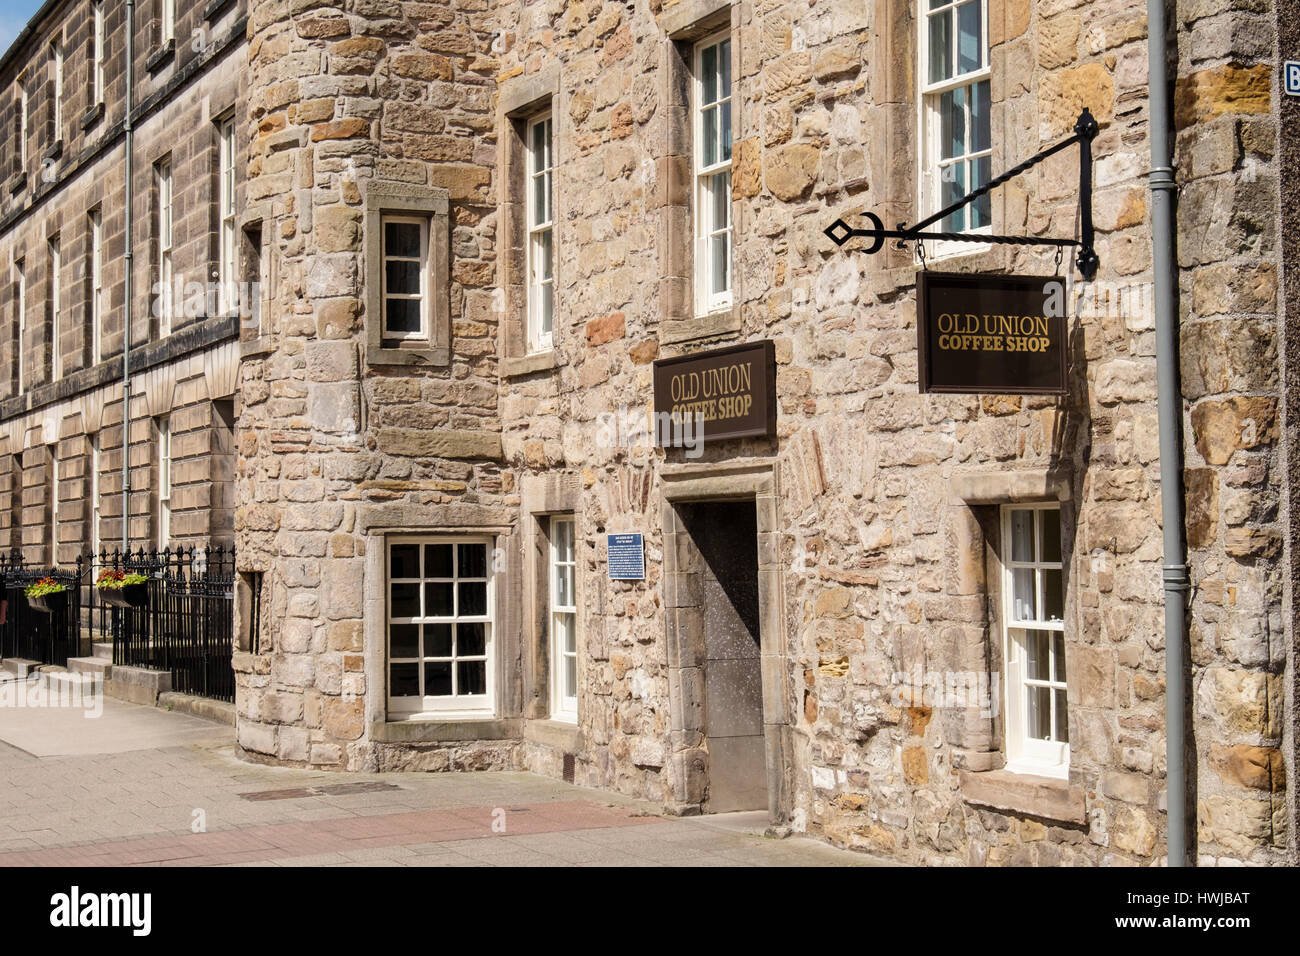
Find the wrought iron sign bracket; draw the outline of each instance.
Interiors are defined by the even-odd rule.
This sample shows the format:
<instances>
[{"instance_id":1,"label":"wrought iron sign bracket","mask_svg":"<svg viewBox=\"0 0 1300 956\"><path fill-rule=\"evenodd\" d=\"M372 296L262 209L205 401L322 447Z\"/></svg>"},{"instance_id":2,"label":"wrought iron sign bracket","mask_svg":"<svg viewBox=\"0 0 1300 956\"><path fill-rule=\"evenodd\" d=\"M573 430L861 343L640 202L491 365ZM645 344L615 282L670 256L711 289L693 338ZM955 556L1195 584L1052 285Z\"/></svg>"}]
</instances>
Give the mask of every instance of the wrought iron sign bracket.
<instances>
[{"instance_id":1,"label":"wrought iron sign bracket","mask_svg":"<svg viewBox=\"0 0 1300 956\"><path fill-rule=\"evenodd\" d=\"M1074 127L1074 135L1031 157L911 227L899 222L897 229L885 229L880 218L872 212L861 213L871 222L871 228L854 229L839 218L823 232L839 247L854 237L872 239L871 244L861 251L872 255L881 249L885 239L897 238L902 242L931 240L1022 245L1055 246L1059 251L1065 247L1077 247L1076 264L1084 279L1092 281L1100 263L1095 249L1092 210L1092 142L1098 132L1097 121L1085 106ZM926 227L936 223L1054 155L1077 143L1080 149L1079 188L1080 216L1080 238L1073 239L926 231Z\"/></svg>"}]
</instances>

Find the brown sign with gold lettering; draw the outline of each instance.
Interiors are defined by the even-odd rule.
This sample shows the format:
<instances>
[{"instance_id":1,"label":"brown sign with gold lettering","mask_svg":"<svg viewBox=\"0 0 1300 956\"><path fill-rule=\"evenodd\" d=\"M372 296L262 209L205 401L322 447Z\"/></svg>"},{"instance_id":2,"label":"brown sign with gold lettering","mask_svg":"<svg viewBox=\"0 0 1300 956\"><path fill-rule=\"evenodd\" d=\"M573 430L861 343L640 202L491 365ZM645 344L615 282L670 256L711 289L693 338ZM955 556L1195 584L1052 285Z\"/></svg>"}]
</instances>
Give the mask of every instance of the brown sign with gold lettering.
<instances>
[{"instance_id":1,"label":"brown sign with gold lettering","mask_svg":"<svg viewBox=\"0 0 1300 956\"><path fill-rule=\"evenodd\" d=\"M670 438L685 424L688 435L696 422L702 422L704 440L774 435L776 430L775 367L774 344L769 340L655 361L653 371L654 409L661 426L656 428L657 445L678 444ZM671 431L662 426L667 423L674 425Z\"/></svg>"},{"instance_id":2,"label":"brown sign with gold lettering","mask_svg":"<svg viewBox=\"0 0 1300 956\"><path fill-rule=\"evenodd\" d=\"M1068 325L1065 314L1065 278L923 272L918 277L918 345L920 392L1031 394L1067 394Z\"/></svg>"}]
</instances>

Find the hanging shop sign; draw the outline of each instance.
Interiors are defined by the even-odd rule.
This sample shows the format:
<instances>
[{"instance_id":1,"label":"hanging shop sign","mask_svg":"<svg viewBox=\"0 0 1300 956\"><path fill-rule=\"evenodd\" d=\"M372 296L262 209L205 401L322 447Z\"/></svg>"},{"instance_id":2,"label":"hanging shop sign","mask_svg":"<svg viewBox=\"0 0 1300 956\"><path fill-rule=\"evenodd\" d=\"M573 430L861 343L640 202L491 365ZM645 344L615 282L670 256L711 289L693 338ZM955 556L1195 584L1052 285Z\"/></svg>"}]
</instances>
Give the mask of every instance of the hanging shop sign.
<instances>
[{"instance_id":1,"label":"hanging shop sign","mask_svg":"<svg viewBox=\"0 0 1300 956\"><path fill-rule=\"evenodd\" d=\"M756 342L655 361L653 376L656 445L666 446L688 445L697 440L701 428L704 441L744 437L773 436L776 430L775 353L772 340Z\"/></svg>"},{"instance_id":2,"label":"hanging shop sign","mask_svg":"<svg viewBox=\"0 0 1300 956\"><path fill-rule=\"evenodd\" d=\"M609 578L616 580L643 580L645 576L644 542L642 533L612 533L607 535L608 568Z\"/></svg>"},{"instance_id":3,"label":"hanging shop sign","mask_svg":"<svg viewBox=\"0 0 1300 956\"><path fill-rule=\"evenodd\" d=\"M1065 314L1066 282L1065 277L959 274L922 271L918 276L918 345L920 391L945 393L1066 394L1068 390L1068 325Z\"/></svg>"}]
</instances>

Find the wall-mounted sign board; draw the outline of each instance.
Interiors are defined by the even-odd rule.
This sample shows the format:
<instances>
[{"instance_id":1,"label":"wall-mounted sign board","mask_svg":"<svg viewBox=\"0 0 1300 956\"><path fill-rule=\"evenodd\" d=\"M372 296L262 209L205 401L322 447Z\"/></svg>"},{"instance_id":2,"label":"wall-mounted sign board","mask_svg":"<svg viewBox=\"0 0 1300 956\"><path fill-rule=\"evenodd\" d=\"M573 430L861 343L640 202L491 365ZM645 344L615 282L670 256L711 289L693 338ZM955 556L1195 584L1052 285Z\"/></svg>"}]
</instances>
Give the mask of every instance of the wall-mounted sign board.
<instances>
[{"instance_id":1,"label":"wall-mounted sign board","mask_svg":"<svg viewBox=\"0 0 1300 956\"><path fill-rule=\"evenodd\" d=\"M615 533L607 535L608 568L609 578L617 580L643 580L645 576L644 543L642 533Z\"/></svg>"},{"instance_id":2,"label":"wall-mounted sign board","mask_svg":"<svg viewBox=\"0 0 1300 956\"><path fill-rule=\"evenodd\" d=\"M1066 317L1066 279L1060 276L1043 277L922 272L918 275L918 347L920 392L927 393L1067 394L1068 390L1068 325Z\"/></svg>"},{"instance_id":3,"label":"wall-mounted sign board","mask_svg":"<svg viewBox=\"0 0 1300 956\"><path fill-rule=\"evenodd\" d=\"M1300 96L1300 61L1286 61L1283 68L1284 76L1284 87L1286 94L1294 96Z\"/></svg>"},{"instance_id":4,"label":"wall-mounted sign board","mask_svg":"<svg viewBox=\"0 0 1300 956\"><path fill-rule=\"evenodd\" d=\"M733 438L776 435L775 352L773 341L765 340L655 361L653 371L654 409L658 423L655 431L657 445L674 444L669 435L680 435L682 422L702 421L704 441ZM671 421L672 430L663 426Z\"/></svg>"}]
</instances>

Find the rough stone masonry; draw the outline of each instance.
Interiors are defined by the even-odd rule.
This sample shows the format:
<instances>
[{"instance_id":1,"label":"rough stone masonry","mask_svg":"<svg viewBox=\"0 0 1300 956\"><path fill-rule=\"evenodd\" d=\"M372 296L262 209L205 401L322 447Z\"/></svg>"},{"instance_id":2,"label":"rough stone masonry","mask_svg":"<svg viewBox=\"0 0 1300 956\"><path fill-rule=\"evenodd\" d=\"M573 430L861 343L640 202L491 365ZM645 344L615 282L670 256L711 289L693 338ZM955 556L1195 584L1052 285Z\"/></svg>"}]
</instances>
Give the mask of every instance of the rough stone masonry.
<instances>
[{"instance_id":1,"label":"rough stone masonry","mask_svg":"<svg viewBox=\"0 0 1300 956\"><path fill-rule=\"evenodd\" d=\"M988 0L994 173L1065 137L1085 105L1102 125L1093 149L1101 273L1072 323L1069 397L918 395L913 251L892 248L874 257L835 248L821 233L835 218L870 209L890 224L918 219L918 5L912 0L680 0L672 2L264 0L250 4L247 197L272 237L272 309L241 370L236 528L242 587L263 589L258 645L236 653L238 744L249 758L344 770L525 768L659 801L680 814L707 810L710 745L694 715L706 693L684 655L698 574L673 502L695 495L752 498L758 511L770 808L776 823L910 863L1150 865L1162 861L1165 764L1160 502L1151 288L1145 4L1134 0ZM1280 401L1276 10L1255 0L1177 3L1178 264L1190 601L1190 784L1201 863L1294 863L1294 633L1283 561L1289 487ZM900 674L1002 674L998 505L1023 499L1062 505L1070 776L1057 781L1008 772L1002 710L899 697ZM484 536L493 543L495 708L489 719L398 719L386 701L386 537L406 531ZM777 435L719 443L694 462L677 451L602 441L602 416L650 405L653 360L760 338L776 343ZM731 308L698 318L692 306L691 43L716 30L729 30L733 61L733 295ZM392 350L377 339L379 211L418 209L441 240L430 347ZM529 355L524 338L522 117L545 101L554 115L554 349ZM578 723L553 721L546 701L545 520L572 511L577 524ZM1070 237L1078 222L1077 160L1067 151L992 194L995 232ZM936 268L1050 275L1051 251L982 245ZM605 532L645 531L646 580L611 581L605 571Z\"/></svg>"}]
</instances>

